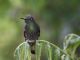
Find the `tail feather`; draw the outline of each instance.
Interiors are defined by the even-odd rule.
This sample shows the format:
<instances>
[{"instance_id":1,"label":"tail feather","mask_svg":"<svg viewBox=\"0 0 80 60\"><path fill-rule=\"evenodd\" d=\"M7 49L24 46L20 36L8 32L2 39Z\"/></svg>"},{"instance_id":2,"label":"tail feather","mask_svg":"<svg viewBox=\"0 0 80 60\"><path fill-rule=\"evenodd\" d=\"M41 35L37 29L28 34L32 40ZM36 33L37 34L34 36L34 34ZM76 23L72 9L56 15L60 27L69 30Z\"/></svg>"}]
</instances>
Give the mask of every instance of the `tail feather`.
<instances>
[{"instance_id":1,"label":"tail feather","mask_svg":"<svg viewBox=\"0 0 80 60\"><path fill-rule=\"evenodd\" d=\"M31 50L31 53L34 54L35 54L35 50Z\"/></svg>"},{"instance_id":2,"label":"tail feather","mask_svg":"<svg viewBox=\"0 0 80 60\"><path fill-rule=\"evenodd\" d=\"M29 45L30 45L31 53L34 54L35 54L35 45L36 41L28 41Z\"/></svg>"}]
</instances>

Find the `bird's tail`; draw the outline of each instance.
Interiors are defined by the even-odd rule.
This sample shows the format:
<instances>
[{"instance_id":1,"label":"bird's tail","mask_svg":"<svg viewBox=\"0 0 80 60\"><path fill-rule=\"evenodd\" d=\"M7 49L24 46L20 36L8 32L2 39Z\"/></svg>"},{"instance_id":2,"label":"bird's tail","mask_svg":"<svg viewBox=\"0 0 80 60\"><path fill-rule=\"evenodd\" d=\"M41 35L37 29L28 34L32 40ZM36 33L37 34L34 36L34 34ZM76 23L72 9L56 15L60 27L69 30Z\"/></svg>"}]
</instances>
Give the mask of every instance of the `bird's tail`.
<instances>
[{"instance_id":1,"label":"bird's tail","mask_svg":"<svg viewBox=\"0 0 80 60\"><path fill-rule=\"evenodd\" d=\"M35 54L35 44L31 45L30 46L32 55L33 54Z\"/></svg>"},{"instance_id":2,"label":"bird's tail","mask_svg":"<svg viewBox=\"0 0 80 60\"><path fill-rule=\"evenodd\" d=\"M34 54L35 54L35 50L31 50L31 53Z\"/></svg>"},{"instance_id":3,"label":"bird's tail","mask_svg":"<svg viewBox=\"0 0 80 60\"><path fill-rule=\"evenodd\" d=\"M36 41L32 42L31 41L29 42L28 40L29 46L30 44L30 49L32 54L35 54L35 47Z\"/></svg>"}]
</instances>

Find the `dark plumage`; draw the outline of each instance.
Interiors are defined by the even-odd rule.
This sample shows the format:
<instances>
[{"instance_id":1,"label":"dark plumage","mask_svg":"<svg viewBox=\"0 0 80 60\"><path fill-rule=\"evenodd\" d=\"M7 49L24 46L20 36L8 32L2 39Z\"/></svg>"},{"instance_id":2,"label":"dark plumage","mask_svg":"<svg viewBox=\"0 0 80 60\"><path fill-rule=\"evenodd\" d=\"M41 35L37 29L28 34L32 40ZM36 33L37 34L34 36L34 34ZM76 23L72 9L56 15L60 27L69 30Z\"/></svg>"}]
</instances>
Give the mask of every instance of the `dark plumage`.
<instances>
[{"instance_id":1,"label":"dark plumage","mask_svg":"<svg viewBox=\"0 0 80 60\"><path fill-rule=\"evenodd\" d=\"M36 22L35 21L33 17L29 15L30 16L25 17L27 18L22 18L20 19L24 19L26 24L25 27L24 33L25 41L29 41L28 42L31 48L31 53L34 54L35 54L35 50L34 45L35 47L36 39L37 41L40 35L40 28Z\"/></svg>"}]
</instances>

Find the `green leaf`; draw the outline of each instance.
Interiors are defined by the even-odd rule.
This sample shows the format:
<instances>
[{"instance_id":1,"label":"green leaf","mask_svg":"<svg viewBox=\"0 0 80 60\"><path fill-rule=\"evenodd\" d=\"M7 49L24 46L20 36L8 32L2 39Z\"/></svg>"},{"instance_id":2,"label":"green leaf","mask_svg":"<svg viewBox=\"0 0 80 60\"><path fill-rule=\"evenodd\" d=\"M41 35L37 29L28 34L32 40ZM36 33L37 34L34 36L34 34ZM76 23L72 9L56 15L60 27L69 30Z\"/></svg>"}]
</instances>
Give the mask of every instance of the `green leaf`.
<instances>
[{"instance_id":1,"label":"green leaf","mask_svg":"<svg viewBox=\"0 0 80 60\"><path fill-rule=\"evenodd\" d=\"M41 56L42 45L44 44L40 43L37 42L36 45L36 60L40 60Z\"/></svg>"},{"instance_id":2,"label":"green leaf","mask_svg":"<svg viewBox=\"0 0 80 60\"><path fill-rule=\"evenodd\" d=\"M29 46L27 42L24 42L20 44L16 49L14 55L16 59L17 60L31 60L31 51Z\"/></svg>"},{"instance_id":3,"label":"green leaf","mask_svg":"<svg viewBox=\"0 0 80 60\"><path fill-rule=\"evenodd\" d=\"M64 51L57 46L56 45L44 40L37 40L36 43L36 52L35 57L36 55L36 60L40 60L42 55L43 54L44 54L44 58L47 58L49 60L60 60L62 55L60 54L64 54L67 55ZM14 54L16 59L17 60L31 60L32 56L29 44L26 42L24 42L20 44L16 49ZM44 50L43 51L43 49L44 49Z\"/></svg>"},{"instance_id":4,"label":"green leaf","mask_svg":"<svg viewBox=\"0 0 80 60\"><path fill-rule=\"evenodd\" d=\"M62 55L60 54L65 54L66 56L66 53L61 49L57 46L56 45L44 40L39 40L39 42L44 44L46 46L43 46L44 52L46 51L45 56L46 56L48 60L60 60Z\"/></svg>"},{"instance_id":5,"label":"green leaf","mask_svg":"<svg viewBox=\"0 0 80 60\"><path fill-rule=\"evenodd\" d=\"M79 59L80 55L79 57L77 57L76 51L79 46L80 48L80 36L79 36L75 34L70 34L66 36L64 40L64 41L63 45L64 43L63 47L64 45L64 50L69 56L70 58L71 56L72 60L76 60Z\"/></svg>"},{"instance_id":6,"label":"green leaf","mask_svg":"<svg viewBox=\"0 0 80 60\"><path fill-rule=\"evenodd\" d=\"M48 56L48 60L52 60L52 49L49 43L47 43L46 47L47 45Z\"/></svg>"}]
</instances>

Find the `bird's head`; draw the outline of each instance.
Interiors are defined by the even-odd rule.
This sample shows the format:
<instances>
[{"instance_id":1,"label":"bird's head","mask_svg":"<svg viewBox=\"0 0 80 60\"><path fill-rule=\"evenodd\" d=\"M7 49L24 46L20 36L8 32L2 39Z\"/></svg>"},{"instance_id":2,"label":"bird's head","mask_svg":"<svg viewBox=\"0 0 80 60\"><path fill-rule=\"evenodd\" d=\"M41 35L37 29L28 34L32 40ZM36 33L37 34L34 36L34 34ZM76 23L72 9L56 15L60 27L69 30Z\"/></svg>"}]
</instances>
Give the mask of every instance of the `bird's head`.
<instances>
[{"instance_id":1,"label":"bird's head","mask_svg":"<svg viewBox=\"0 0 80 60\"><path fill-rule=\"evenodd\" d=\"M24 18L20 18L24 20L25 20L26 24L27 23L34 20L33 16L29 15Z\"/></svg>"}]
</instances>

